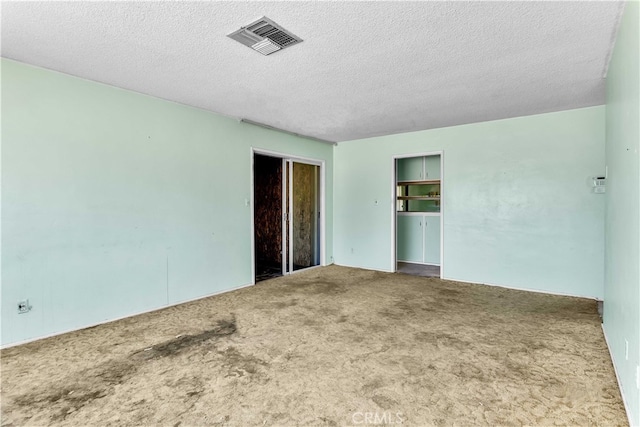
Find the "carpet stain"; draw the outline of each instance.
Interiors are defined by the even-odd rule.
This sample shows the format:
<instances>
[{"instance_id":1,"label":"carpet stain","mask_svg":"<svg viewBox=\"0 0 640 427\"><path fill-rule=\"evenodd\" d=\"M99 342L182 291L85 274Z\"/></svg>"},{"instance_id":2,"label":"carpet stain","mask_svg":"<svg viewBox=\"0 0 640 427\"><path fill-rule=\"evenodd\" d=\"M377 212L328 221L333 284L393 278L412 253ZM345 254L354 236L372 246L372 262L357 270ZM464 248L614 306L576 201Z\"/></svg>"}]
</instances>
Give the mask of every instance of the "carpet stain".
<instances>
[{"instance_id":1,"label":"carpet stain","mask_svg":"<svg viewBox=\"0 0 640 427\"><path fill-rule=\"evenodd\" d=\"M274 304L274 308L279 309L284 309L284 308L296 306L298 304L298 300L297 299L293 299L291 300L283 301L279 301Z\"/></svg>"},{"instance_id":2,"label":"carpet stain","mask_svg":"<svg viewBox=\"0 0 640 427\"><path fill-rule=\"evenodd\" d=\"M220 320L215 327L195 335L187 335L161 343L146 349L135 351L125 358L120 360L108 360L69 376L62 381L62 386L56 384L46 387L37 388L31 392L20 394L13 399L14 404L21 407L52 411L50 421L57 422L65 420L68 416L94 401L105 397L113 392L114 387L122 384L136 375L141 363L145 363L153 359L175 356L193 347L211 339L227 336L235 333L237 329L234 318L230 320ZM138 405L146 403L144 399L134 403Z\"/></svg>"},{"instance_id":3,"label":"carpet stain","mask_svg":"<svg viewBox=\"0 0 640 427\"><path fill-rule=\"evenodd\" d=\"M398 315L414 314L418 312L421 308L421 306L412 301L401 300L394 303L391 309L385 310L390 313L392 312Z\"/></svg>"},{"instance_id":4,"label":"carpet stain","mask_svg":"<svg viewBox=\"0 0 640 427\"><path fill-rule=\"evenodd\" d=\"M372 399L380 408L387 410L395 408L398 406L398 402L391 398L381 395L376 395L372 397Z\"/></svg>"},{"instance_id":5,"label":"carpet stain","mask_svg":"<svg viewBox=\"0 0 640 427\"><path fill-rule=\"evenodd\" d=\"M302 284L296 288L297 292L309 295L334 295L341 294L347 291L347 287L338 283L333 282L321 281L312 281L314 282Z\"/></svg>"},{"instance_id":6,"label":"carpet stain","mask_svg":"<svg viewBox=\"0 0 640 427\"><path fill-rule=\"evenodd\" d=\"M194 347L202 344L214 338L225 337L234 334L237 330L235 319L230 320L220 320L214 328L204 331L201 334L180 336L176 338L145 349L140 350L134 353L131 357L145 360L175 356Z\"/></svg>"},{"instance_id":7,"label":"carpet stain","mask_svg":"<svg viewBox=\"0 0 640 427\"><path fill-rule=\"evenodd\" d=\"M256 308L262 310L282 310L291 307L298 306L298 299L293 298L291 299L281 300L277 300L267 303L262 302L255 305Z\"/></svg>"},{"instance_id":8,"label":"carpet stain","mask_svg":"<svg viewBox=\"0 0 640 427\"><path fill-rule=\"evenodd\" d=\"M374 379L369 381L363 385L361 389L363 394L365 395L369 395L370 394L374 391L378 389L383 387L385 384L385 382L383 378L376 378Z\"/></svg>"},{"instance_id":9,"label":"carpet stain","mask_svg":"<svg viewBox=\"0 0 640 427\"><path fill-rule=\"evenodd\" d=\"M217 352L222 358L222 364L227 370L227 377L242 377L246 375L252 375L258 373L259 367L262 366L268 366L268 363L256 357L255 357L241 353L237 348L231 346Z\"/></svg>"},{"instance_id":10,"label":"carpet stain","mask_svg":"<svg viewBox=\"0 0 640 427\"><path fill-rule=\"evenodd\" d=\"M320 417L319 419L322 423L322 425L324 425L332 427L336 427L339 425L335 420L325 417Z\"/></svg>"},{"instance_id":11,"label":"carpet stain","mask_svg":"<svg viewBox=\"0 0 640 427\"><path fill-rule=\"evenodd\" d=\"M17 396L14 400L15 405L30 408L36 408L52 410L51 421L62 421L69 415L95 400L105 397L111 391L114 386L122 383L135 374L136 367L131 361L107 361L92 368L83 370L65 380L62 387L53 386L49 388L36 389L35 391Z\"/></svg>"}]
</instances>

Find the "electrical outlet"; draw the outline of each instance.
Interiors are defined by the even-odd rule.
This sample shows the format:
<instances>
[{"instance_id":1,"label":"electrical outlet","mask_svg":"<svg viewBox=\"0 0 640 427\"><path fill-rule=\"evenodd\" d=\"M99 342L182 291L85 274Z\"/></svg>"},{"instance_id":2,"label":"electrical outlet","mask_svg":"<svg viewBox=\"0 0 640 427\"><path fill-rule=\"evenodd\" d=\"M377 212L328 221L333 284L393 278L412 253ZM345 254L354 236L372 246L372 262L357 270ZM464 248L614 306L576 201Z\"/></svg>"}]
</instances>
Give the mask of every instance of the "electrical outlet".
<instances>
[{"instance_id":1,"label":"electrical outlet","mask_svg":"<svg viewBox=\"0 0 640 427\"><path fill-rule=\"evenodd\" d=\"M29 304L29 300L28 299L26 300L22 300L18 302L18 313L21 314L29 312L32 308L33 307Z\"/></svg>"}]
</instances>

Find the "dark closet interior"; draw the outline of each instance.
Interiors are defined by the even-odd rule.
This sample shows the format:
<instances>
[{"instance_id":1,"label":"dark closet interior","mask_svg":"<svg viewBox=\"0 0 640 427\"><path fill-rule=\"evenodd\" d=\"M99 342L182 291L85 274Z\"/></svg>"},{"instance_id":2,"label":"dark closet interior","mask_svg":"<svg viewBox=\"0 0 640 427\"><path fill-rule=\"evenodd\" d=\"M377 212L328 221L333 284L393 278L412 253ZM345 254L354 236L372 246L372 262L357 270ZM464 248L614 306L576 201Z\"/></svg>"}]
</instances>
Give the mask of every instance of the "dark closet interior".
<instances>
[{"instance_id":1,"label":"dark closet interior","mask_svg":"<svg viewBox=\"0 0 640 427\"><path fill-rule=\"evenodd\" d=\"M282 208L283 194L282 169L283 159L256 154L254 158L254 206L255 240L255 263L256 281L259 281L282 275Z\"/></svg>"}]
</instances>

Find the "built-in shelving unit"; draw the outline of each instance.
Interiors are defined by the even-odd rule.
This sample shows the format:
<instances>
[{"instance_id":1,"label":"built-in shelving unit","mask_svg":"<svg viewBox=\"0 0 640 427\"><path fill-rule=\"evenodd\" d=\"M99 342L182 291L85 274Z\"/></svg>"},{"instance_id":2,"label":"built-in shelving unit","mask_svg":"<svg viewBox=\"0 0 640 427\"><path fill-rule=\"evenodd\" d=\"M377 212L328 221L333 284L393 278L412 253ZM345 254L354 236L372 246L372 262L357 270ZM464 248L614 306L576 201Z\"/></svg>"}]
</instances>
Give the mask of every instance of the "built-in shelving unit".
<instances>
[{"instance_id":1,"label":"built-in shelving unit","mask_svg":"<svg viewBox=\"0 0 640 427\"><path fill-rule=\"evenodd\" d=\"M396 229L396 260L404 262L435 265L440 265L440 234L441 220L440 216L441 186L441 160L440 155L400 158L396 164L396 208L397 212Z\"/></svg>"},{"instance_id":2,"label":"built-in shelving unit","mask_svg":"<svg viewBox=\"0 0 640 427\"><path fill-rule=\"evenodd\" d=\"M423 180L401 181L397 182L398 189L397 194L398 208L398 212L438 212L440 199L440 179L432 179L430 180ZM413 206L409 201L430 201L435 203L425 205Z\"/></svg>"}]
</instances>

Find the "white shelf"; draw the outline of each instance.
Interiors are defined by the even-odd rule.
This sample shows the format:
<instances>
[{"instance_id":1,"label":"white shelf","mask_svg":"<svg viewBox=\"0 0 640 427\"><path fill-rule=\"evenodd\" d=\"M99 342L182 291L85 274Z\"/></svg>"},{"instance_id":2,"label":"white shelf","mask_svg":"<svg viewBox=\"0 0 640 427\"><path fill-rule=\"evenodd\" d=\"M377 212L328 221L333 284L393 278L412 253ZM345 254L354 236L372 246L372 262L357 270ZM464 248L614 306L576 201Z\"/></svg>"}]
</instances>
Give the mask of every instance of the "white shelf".
<instances>
[{"instance_id":1,"label":"white shelf","mask_svg":"<svg viewBox=\"0 0 640 427\"><path fill-rule=\"evenodd\" d=\"M397 181L397 185L401 186L414 185L439 185L442 181L438 179L436 180L425 180L405 181Z\"/></svg>"},{"instance_id":2,"label":"white shelf","mask_svg":"<svg viewBox=\"0 0 640 427\"><path fill-rule=\"evenodd\" d=\"M400 200L413 200L430 201L428 200L435 201L439 201L440 197L420 196L398 196L397 199Z\"/></svg>"},{"instance_id":3,"label":"white shelf","mask_svg":"<svg viewBox=\"0 0 640 427\"><path fill-rule=\"evenodd\" d=\"M398 216L399 215L414 216L440 216L440 212L432 211L419 211L409 212L401 211L397 211Z\"/></svg>"}]
</instances>

